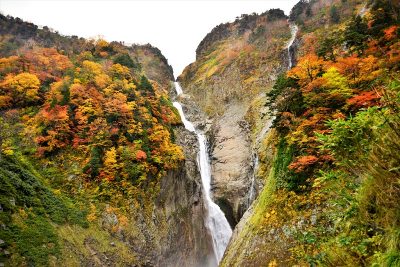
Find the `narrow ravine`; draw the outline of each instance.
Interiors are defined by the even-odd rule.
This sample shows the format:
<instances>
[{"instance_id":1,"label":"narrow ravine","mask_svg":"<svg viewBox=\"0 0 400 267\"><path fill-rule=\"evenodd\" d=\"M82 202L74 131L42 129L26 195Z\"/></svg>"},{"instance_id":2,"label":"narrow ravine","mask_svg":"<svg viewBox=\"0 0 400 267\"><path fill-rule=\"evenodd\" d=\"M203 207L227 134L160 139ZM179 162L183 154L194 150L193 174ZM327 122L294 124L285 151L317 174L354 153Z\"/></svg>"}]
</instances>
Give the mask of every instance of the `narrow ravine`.
<instances>
[{"instance_id":1,"label":"narrow ravine","mask_svg":"<svg viewBox=\"0 0 400 267\"><path fill-rule=\"evenodd\" d=\"M207 151L207 141L205 135L200 131L196 130L193 124L186 119L181 104L178 102L173 102L174 107L178 110L182 121L186 129L196 134L199 142L198 164L200 171L203 190L203 197L207 211L207 215L205 219L205 225L212 238L213 250L218 264L221 260L230 238L232 234L232 230L224 214L218 205L213 202L211 190L211 178L210 163ZM182 93L182 89L179 84L180 83L175 82L175 88L178 96Z\"/></svg>"},{"instance_id":2,"label":"narrow ravine","mask_svg":"<svg viewBox=\"0 0 400 267\"><path fill-rule=\"evenodd\" d=\"M256 176L258 169L259 163L259 159L257 151L259 148L261 142L270 129L273 121L275 117L269 119L263 129L261 130L256 139L253 148L253 173L252 178L247 196L247 208L249 208L256 197ZM288 69L290 70L295 64L293 45L297 35L298 30L298 26L295 24L290 24L291 36L288 42L286 47L288 55Z\"/></svg>"},{"instance_id":3,"label":"narrow ravine","mask_svg":"<svg viewBox=\"0 0 400 267\"><path fill-rule=\"evenodd\" d=\"M290 70L294 65L294 52L292 48L294 41L295 41L298 30L298 26L295 24L290 24L291 34L291 38L288 43L287 47L288 55L288 70Z\"/></svg>"}]
</instances>

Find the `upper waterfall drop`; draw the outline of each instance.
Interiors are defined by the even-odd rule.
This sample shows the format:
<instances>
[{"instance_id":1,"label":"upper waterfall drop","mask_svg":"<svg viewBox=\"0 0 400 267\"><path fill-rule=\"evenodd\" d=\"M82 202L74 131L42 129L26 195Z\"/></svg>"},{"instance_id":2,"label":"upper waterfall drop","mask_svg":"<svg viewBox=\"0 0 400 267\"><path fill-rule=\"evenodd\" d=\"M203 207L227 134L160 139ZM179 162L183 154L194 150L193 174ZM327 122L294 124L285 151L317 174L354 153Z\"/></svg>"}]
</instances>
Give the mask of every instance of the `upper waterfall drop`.
<instances>
[{"instance_id":1,"label":"upper waterfall drop","mask_svg":"<svg viewBox=\"0 0 400 267\"><path fill-rule=\"evenodd\" d=\"M288 67L289 71L294 65L294 62L292 53L291 48L296 38L296 37L298 30L298 26L295 24L290 24L291 33L291 37L289 41L287 46L288 54Z\"/></svg>"},{"instance_id":2,"label":"upper waterfall drop","mask_svg":"<svg viewBox=\"0 0 400 267\"><path fill-rule=\"evenodd\" d=\"M173 102L173 106L177 109L181 117L182 123L184 124L185 128L191 132L195 132L195 129L193 124L185 118L182 106L181 105L179 102Z\"/></svg>"},{"instance_id":3,"label":"upper waterfall drop","mask_svg":"<svg viewBox=\"0 0 400 267\"><path fill-rule=\"evenodd\" d=\"M232 230L224 214L218 205L212 201L211 186L211 175L210 164L207 149L207 140L203 133L197 131L192 123L186 119L181 104L177 102L173 102L174 107L176 107L181 117L181 119L186 129L192 132L196 133L199 144L198 165L200 170L202 185L204 193L204 200L207 211L207 215L205 219L205 225L211 236L213 249L218 264L222 258L229 241L232 234ZM182 89L179 84L180 83L175 82L175 88L178 96L182 93Z\"/></svg>"}]
</instances>

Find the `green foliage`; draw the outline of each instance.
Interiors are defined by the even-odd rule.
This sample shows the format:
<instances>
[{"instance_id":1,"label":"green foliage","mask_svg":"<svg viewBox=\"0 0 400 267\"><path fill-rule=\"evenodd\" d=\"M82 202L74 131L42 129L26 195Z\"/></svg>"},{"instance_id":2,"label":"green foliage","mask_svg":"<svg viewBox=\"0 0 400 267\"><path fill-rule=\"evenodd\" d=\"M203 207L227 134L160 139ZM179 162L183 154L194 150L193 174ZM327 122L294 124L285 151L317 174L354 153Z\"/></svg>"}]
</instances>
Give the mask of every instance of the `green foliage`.
<instances>
[{"instance_id":1,"label":"green foliage","mask_svg":"<svg viewBox=\"0 0 400 267\"><path fill-rule=\"evenodd\" d=\"M21 262L26 262L31 266L45 266L49 264L49 256L57 257L60 253L60 247L58 238L54 227L46 218L29 213L28 217L24 221L21 225L13 224L5 231L5 240L12 242L19 249L13 253L17 253L14 257L18 258L19 255L26 259ZM20 261L14 258L13 261Z\"/></svg>"},{"instance_id":2,"label":"green foliage","mask_svg":"<svg viewBox=\"0 0 400 267\"><path fill-rule=\"evenodd\" d=\"M292 145L288 145L284 139L281 139L277 146L277 150L276 157L273 164L273 168L274 176L276 180L276 186L279 190L279 188L284 188L289 190L298 191L306 184L307 175L303 173L297 174L292 171L288 169L289 164L292 162L296 155L296 148Z\"/></svg>"},{"instance_id":3,"label":"green foliage","mask_svg":"<svg viewBox=\"0 0 400 267\"><path fill-rule=\"evenodd\" d=\"M351 52L355 52L359 54L362 54L364 50L365 50L367 46L368 32L368 27L366 23L361 17L362 16L356 16L349 22L344 32L344 41L345 43L349 48Z\"/></svg>"},{"instance_id":4,"label":"green foliage","mask_svg":"<svg viewBox=\"0 0 400 267\"><path fill-rule=\"evenodd\" d=\"M303 12L309 8L310 8L310 3L306 0L301 0L296 4L295 4L290 13L289 19L292 21L296 21L297 22L302 14L303 14Z\"/></svg>"},{"instance_id":5,"label":"green foliage","mask_svg":"<svg viewBox=\"0 0 400 267\"><path fill-rule=\"evenodd\" d=\"M136 69L138 68L138 64L135 63L129 55L130 54L124 53L116 55L114 59L113 60L114 64L118 64L117 63L127 67Z\"/></svg>"},{"instance_id":6,"label":"green foliage","mask_svg":"<svg viewBox=\"0 0 400 267\"><path fill-rule=\"evenodd\" d=\"M329 15L330 13L330 19L332 23L338 23L340 20L340 16L338 12L338 10L336 6L337 5L332 5L330 8Z\"/></svg>"},{"instance_id":7,"label":"green foliage","mask_svg":"<svg viewBox=\"0 0 400 267\"><path fill-rule=\"evenodd\" d=\"M102 150L101 148L97 146L93 146L91 149L91 155L90 160L88 165L84 167L83 171L86 172L86 171L90 172L92 178L94 178L98 176L99 175L99 171L102 166L102 159L103 155Z\"/></svg>"},{"instance_id":8,"label":"green foliage","mask_svg":"<svg viewBox=\"0 0 400 267\"><path fill-rule=\"evenodd\" d=\"M316 51L317 56L321 57L327 60L335 61L336 57L335 52L335 48L340 45L342 41L342 37L340 32L335 32L329 35L325 36L324 37L324 38L318 42L318 45Z\"/></svg>"},{"instance_id":9,"label":"green foliage","mask_svg":"<svg viewBox=\"0 0 400 267\"><path fill-rule=\"evenodd\" d=\"M60 248L53 224L77 224L83 227L87 227L86 215L86 211L77 209L72 201L66 198L56 194L47 186L43 183L42 178L38 177L39 173L33 169L21 156L3 156L0 160L0 204L2 208L0 215L0 222L6 226L0 233L0 239L5 240L7 249L13 254L23 256L30 265L46 265L48 260L49 255L58 256Z\"/></svg>"},{"instance_id":10,"label":"green foliage","mask_svg":"<svg viewBox=\"0 0 400 267\"><path fill-rule=\"evenodd\" d=\"M139 86L138 84L138 89L146 92L154 92L154 91L153 87L149 81L146 76L142 75L140 81Z\"/></svg>"},{"instance_id":11,"label":"green foliage","mask_svg":"<svg viewBox=\"0 0 400 267\"><path fill-rule=\"evenodd\" d=\"M371 7L371 15L373 16L373 20L369 30L370 35L377 37L383 36L383 30L391 25L395 24L397 19L397 23L399 23L399 17L398 6L396 6L396 1L386 0L375 0Z\"/></svg>"},{"instance_id":12,"label":"green foliage","mask_svg":"<svg viewBox=\"0 0 400 267\"><path fill-rule=\"evenodd\" d=\"M386 109L380 110L376 106L364 111L357 113L355 117L351 117L346 120L341 119L328 121L327 124L333 131L328 135L317 135L323 144L322 148L331 151L336 158L341 161L350 164L355 161L359 161L361 158L367 157L372 145L376 142L376 136L373 135L374 130L382 127L385 121L385 115L383 115L389 111Z\"/></svg>"},{"instance_id":13,"label":"green foliage","mask_svg":"<svg viewBox=\"0 0 400 267\"><path fill-rule=\"evenodd\" d=\"M278 97L282 94L285 89L290 88L297 88L299 87L296 80L290 77L287 77L286 74L279 74L279 75L271 91L270 91L266 94L268 98L267 106L268 104L269 106L275 102Z\"/></svg>"}]
</instances>

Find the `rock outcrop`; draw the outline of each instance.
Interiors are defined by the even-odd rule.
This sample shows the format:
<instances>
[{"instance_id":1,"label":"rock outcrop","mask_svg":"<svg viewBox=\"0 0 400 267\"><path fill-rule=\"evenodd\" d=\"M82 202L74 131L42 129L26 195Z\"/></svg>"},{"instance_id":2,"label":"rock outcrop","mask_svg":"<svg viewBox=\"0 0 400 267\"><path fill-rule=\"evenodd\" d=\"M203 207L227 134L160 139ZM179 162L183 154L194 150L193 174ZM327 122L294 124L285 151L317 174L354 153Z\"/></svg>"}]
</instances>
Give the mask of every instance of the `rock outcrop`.
<instances>
[{"instance_id":1,"label":"rock outcrop","mask_svg":"<svg viewBox=\"0 0 400 267\"><path fill-rule=\"evenodd\" d=\"M258 130L260 119L256 115L264 108L260 104L260 95L268 90L278 74L287 68L283 63L287 56L285 45L290 36L290 31L286 16L279 10L271 10L259 15L244 15L232 23L221 24L215 28L203 40L196 51L197 60L186 68L178 79L181 83L185 92L207 117L211 124L207 133L211 146L209 150L212 168L212 178L213 196L216 202L224 212L232 227L237 224L249 205L248 196L252 181L254 162L254 146L255 134ZM190 114L195 112L189 112L188 117L192 121Z\"/></svg>"},{"instance_id":2,"label":"rock outcrop","mask_svg":"<svg viewBox=\"0 0 400 267\"><path fill-rule=\"evenodd\" d=\"M216 264L212 249L211 239L204 224L205 212L204 202L202 196L202 189L200 176L196 161L198 149L197 137L180 126L175 132L178 143L184 148L185 158L185 162L178 170L168 173L161 181L159 197L158 197L155 210L159 217L164 217L168 228L166 234L160 242L161 248L159 256L157 260L157 266L192 266L196 267L207 266L211 266Z\"/></svg>"}]
</instances>

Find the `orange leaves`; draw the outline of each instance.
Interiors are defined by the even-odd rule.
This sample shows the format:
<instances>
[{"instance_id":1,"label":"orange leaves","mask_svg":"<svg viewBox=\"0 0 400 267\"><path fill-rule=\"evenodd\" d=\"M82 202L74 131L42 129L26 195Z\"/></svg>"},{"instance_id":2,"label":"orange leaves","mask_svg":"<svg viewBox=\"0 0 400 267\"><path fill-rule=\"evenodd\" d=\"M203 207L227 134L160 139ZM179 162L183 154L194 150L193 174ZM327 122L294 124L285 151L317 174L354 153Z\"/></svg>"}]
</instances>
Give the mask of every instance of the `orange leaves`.
<instances>
[{"instance_id":1,"label":"orange leaves","mask_svg":"<svg viewBox=\"0 0 400 267\"><path fill-rule=\"evenodd\" d=\"M319 159L315 156L311 155L306 155L308 156L303 156L299 157L292 163L288 166L288 168L296 173L304 172L306 169L315 164L318 160Z\"/></svg>"},{"instance_id":2,"label":"orange leaves","mask_svg":"<svg viewBox=\"0 0 400 267\"><path fill-rule=\"evenodd\" d=\"M58 122L64 122L68 120L69 119L68 114L68 107L66 106L61 106L57 105L53 108L52 108L47 104L41 111L39 114L41 116L42 120L45 123Z\"/></svg>"},{"instance_id":3,"label":"orange leaves","mask_svg":"<svg viewBox=\"0 0 400 267\"><path fill-rule=\"evenodd\" d=\"M56 49L52 48L38 48L26 51L23 57L27 62L28 67L30 72L34 73L38 76L41 81L52 80L57 80L68 68L72 67L72 64L68 57L58 53Z\"/></svg>"},{"instance_id":4,"label":"orange leaves","mask_svg":"<svg viewBox=\"0 0 400 267\"><path fill-rule=\"evenodd\" d=\"M365 92L361 92L360 94L356 95L351 98L347 100L347 102L350 107L358 109L364 107L368 107L373 106L377 104L380 98L381 97L375 93L377 92L373 91L369 91Z\"/></svg>"},{"instance_id":5,"label":"orange leaves","mask_svg":"<svg viewBox=\"0 0 400 267\"><path fill-rule=\"evenodd\" d=\"M288 72L288 77L296 78L300 80L298 81L301 86L305 86L312 81L325 70L327 66L327 62L317 57L316 55L312 54L308 54L301 58L300 58L297 64L293 69Z\"/></svg>"},{"instance_id":6,"label":"orange leaves","mask_svg":"<svg viewBox=\"0 0 400 267\"><path fill-rule=\"evenodd\" d=\"M397 34L397 30L399 27L395 25L392 26L384 30L384 38L389 41L390 40L394 40L392 39L396 38Z\"/></svg>"},{"instance_id":7,"label":"orange leaves","mask_svg":"<svg viewBox=\"0 0 400 267\"><path fill-rule=\"evenodd\" d=\"M113 64L108 55L114 50L113 46L100 39L96 44L93 54L88 51L74 58L75 65L65 56L52 49L44 48L24 49L23 55L0 59L0 75L3 79L0 83L0 109L5 109L42 104L24 113L23 122L28 126L37 146L37 154L42 157L55 154L79 162L84 166L83 175L104 183L112 181L148 185L148 178L154 184L164 170L175 167L183 157L182 149L172 142L170 126L180 121L167 97L166 87L154 81L150 82L143 76L147 84L138 84L153 93L146 94L137 90L134 75L129 68L120 64ZM107 59L98 62L99 57ZM44 98L39 103L40 97Z\"/></svg>"},{"instance_id":8,"label":"orange leaves","mask_svg":"<svg viewBox=\"0 0 400 267\"><path fill-rule=\"evenodd\" d=\"M381 74L381 70L379 64L379 62L377 58L371 55L364 58L360 58L355 55L351 55L353 56L342 58L338 58L335 66L341 74L348 78L349 82L352 86L357 86L365 82L369 82L377 78Z\"/></svg>"},{"instance_id":9,"label":"orange leaves","mask_svg":"<svg viewBox=\"0 0 400 267\"><path fill-rule=\"evenodd\" d=\"M41 111L37 114L35 119L40 126L41 124L41 128L46 130L42 134L36 138L36 141L41 148L38 150L38 154L42 156L44 152L51 152L58 149L62 148L68 145L70 141L71 137L71 131L69 123L68 106L61 106L57 105L51 108L49 104L45 104Z\"/></svg>"},{"instance_id":10,"label":"orange leaves","mask_svg":"<svg viewBox=\"0 0 400 267\"><path fill-rule=\"evenodd\" d=\"M136 153L136 160L141 161L146 160L147 158L147 156L145 152L141 150L138 150Z\"/></svg>"},{"instance_id":11,"label":"orange leaves","mask_svg":"<svg viewBox=\"0 0 400 267\"><path fill-rule=\"evenodd\" d=\"M10 96L6 95L0 95L0 109L2 109L11 108L12 106L12 98Z\"/></svg>"}]
</instances>

